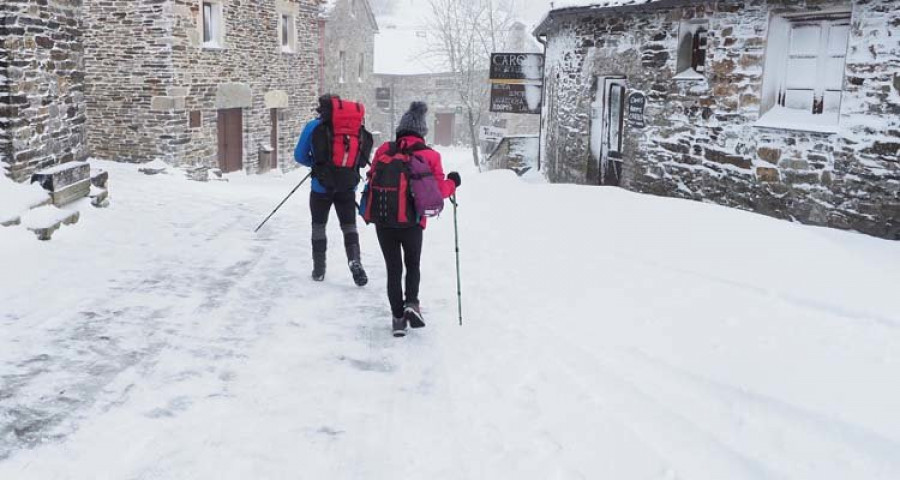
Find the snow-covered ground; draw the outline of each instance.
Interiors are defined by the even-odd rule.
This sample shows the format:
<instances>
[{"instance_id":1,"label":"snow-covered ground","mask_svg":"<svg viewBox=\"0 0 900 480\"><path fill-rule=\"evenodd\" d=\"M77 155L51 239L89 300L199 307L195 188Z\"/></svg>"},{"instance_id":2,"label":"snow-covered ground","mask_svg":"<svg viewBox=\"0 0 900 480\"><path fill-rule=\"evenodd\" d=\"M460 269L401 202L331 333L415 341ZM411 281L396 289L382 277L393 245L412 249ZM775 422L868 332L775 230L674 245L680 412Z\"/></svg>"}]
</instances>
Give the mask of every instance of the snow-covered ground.
<instances>
[{"instance_id":1,"label":"snow-covered ground","mask_svg":"<svg viewBox=\"0 0 900 480\"><path fill-rule=\"evenodd\" d=\"M110 173L111 208L85 211L80 224L60 230L49 243L38 242L24 228L0 228L0 479L730 479L900 479L900 244L845 232L802 226L716 206L600 188L541 184L502 171L475 175L463 150L452 152L446 162L464 171L459 197L465 326L457 326L452 210L428 226L423 262L423 305L428 327L400 340L390 337L383 268L372 228L363 230L364 259L372 282L364 289L354 287L345 265L336 221L332 218L329 274L324 284L311 282L306 187L257 235L251 231L306 172L230 177L230 182L193 183L174 175L143 176L132 165L102 164Z\"/></svg>"}]
</instances>

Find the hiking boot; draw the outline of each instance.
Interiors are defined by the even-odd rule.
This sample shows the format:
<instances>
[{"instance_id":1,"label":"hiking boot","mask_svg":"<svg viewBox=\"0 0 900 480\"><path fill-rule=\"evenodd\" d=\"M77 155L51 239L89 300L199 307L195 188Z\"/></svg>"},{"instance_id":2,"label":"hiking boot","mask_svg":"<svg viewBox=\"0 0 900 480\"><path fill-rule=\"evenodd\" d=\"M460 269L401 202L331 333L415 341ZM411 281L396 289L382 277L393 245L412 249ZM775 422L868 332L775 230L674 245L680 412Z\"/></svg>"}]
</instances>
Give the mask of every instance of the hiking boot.
<instances>
[{"instance_id":1,"label":"hiking boot","mask_svg":"<svg viewBox=\"0 0 900 480\"><path fill-rule=\"evenodd\" d=\"M425 323L418 304L410 303L406 303L404 310L404 318L408 323L411 328L416 329L425 327Z\"/></svg>"},{"instance_id":2,"label":"hiking boot","mask_svg":"<svg viewBox=\"0 0 900 480\"><path fill-rule=\"evenodd\" d=\"M393 336L398 338L406 336L407 331L407 327L405 318L392 318L392 332Z\"/></svg>"},{"instance_id":3,"label":"hiking boot","mask_svg":"<svg viewBox=\"0 0 900 480\"><path fill-rule=\"evenodd\" d=\"M312 273L312 277L314 281L320 282L324 280L326 271L326 252L314 252L313 254L314 268Z\"/></svg>"},{"instance_id":4,"label":"hiking boot","mask_svg":"<svg viewBox=\"0 0 900 480\"><path fill-rule=\"evenodd\" d=\"M360 261L354 260L349 262L349 267L356 285L361 287L364 286L368 283L368 278L365 271L362 266Z\"/></svg>"}]
</instances>

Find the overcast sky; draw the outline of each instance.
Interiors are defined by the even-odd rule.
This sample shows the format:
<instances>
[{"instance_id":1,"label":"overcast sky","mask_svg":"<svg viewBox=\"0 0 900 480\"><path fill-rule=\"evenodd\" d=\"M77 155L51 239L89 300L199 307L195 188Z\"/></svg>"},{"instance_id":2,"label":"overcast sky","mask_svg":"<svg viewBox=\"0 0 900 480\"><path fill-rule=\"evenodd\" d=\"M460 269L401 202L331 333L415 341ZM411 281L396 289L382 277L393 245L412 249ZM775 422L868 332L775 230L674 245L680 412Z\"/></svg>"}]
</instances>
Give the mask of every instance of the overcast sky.
<instances>
[{"instance_id":1,"label":"overcast sky","mask_svg":"<svg viewBox=\"0 0 900 480\"><path fill-rule=\"evenodd\" d=\"M530 26L540 20L544 13L550 8L551 0L517 0L521 16L521 20ZM400 12L406 12L412 10L417 10L425 8L425 0L370 0L377 11L381 5L388 4L393 4L395 13Z\"/></svg>"}]
</instances>

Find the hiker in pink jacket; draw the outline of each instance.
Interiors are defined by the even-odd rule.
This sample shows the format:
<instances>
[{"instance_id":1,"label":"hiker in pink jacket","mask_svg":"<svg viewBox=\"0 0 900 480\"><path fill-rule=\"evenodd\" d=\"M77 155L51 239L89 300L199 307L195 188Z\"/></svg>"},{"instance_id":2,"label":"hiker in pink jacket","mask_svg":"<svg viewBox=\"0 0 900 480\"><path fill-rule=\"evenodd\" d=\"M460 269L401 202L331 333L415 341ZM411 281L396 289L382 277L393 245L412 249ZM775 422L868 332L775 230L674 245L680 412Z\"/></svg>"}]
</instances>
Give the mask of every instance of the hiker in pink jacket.
<instances>
[{"instance_id":1,"label":"hiker in pink jacket","mask_svg":"<svg viewBox=\"0 0 900 480\"><path fill-rule=\"evenodd\" d=\"M426 119L427 105L423 102L413 102L399 122L395 142L387 142L377 149L372 165L367 175L368 181L360 207L360 212L368 223L375 223L379 241L387 269L387 288L392 314L392 330L395 337L405 337L407 327L420 328L425 326L419 303L420 260L426 217L417 215L409 193L410 169L407 162L393 160L398 159L408 160L413 155L425 161L437 185L437 190L442 198L447 198L454 194L462 179L457 172L451 172L445 177L440 154L426 146L425 140L428 130ZM406 268L405 289L403 283L403 273L404 263Z\"/></svg>"}]
</instances>

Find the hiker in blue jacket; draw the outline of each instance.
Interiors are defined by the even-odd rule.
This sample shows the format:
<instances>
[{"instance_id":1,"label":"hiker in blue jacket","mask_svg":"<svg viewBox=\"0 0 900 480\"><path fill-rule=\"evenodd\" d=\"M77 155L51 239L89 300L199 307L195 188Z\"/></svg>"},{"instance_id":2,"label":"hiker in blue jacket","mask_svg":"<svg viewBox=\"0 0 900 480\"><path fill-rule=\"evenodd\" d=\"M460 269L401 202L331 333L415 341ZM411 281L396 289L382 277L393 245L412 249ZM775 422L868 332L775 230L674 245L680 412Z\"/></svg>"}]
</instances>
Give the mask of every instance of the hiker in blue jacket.
<instances>
[{"instance_id":1,"label":"hiker in blue jacket","mask_svg":"<svg viewBox=\"0 0 900 480\"><path fill-rule=\"evenodd\" d=\"M329 188L324 185L317 174L317 167L314 137L317 129L330 128L333 108L333 100L339 97L332 95L324 95L319 98L318 117L308 122L304 128L294 153L294 157L297 162L313 169L310 198L310 207L312 222L312 237L313 267L312 278L316 281L323 281L325 276L327 243L326 228L332 204L337 214L344 239L345 248L350 270L357 286L365 286L369 280L362 266L358 231L356 224L356 186L345 188Z\"/></svg>"}]
</instances>

